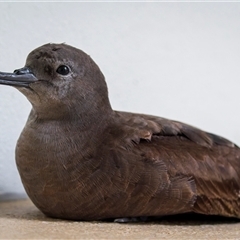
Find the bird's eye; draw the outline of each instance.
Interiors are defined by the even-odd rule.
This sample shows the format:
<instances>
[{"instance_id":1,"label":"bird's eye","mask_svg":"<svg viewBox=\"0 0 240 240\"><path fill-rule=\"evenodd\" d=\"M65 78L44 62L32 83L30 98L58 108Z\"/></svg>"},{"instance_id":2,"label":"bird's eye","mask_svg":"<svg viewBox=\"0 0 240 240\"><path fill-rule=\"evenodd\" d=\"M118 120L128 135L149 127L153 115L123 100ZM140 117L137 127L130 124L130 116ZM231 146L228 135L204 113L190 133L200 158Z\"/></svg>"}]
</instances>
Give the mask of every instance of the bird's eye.
<instances>
[{"instance_id":1,"label":"bird's eye","mask_svg":"<svg viewBox=\"0 0 240 240\"><path fill-rule=\"evenodd\" d=\"M64 65L60 65L56 71L58 73L61 75L65 75L69 74L70 71L68 66Z\"/></svg>"}]
</instances>

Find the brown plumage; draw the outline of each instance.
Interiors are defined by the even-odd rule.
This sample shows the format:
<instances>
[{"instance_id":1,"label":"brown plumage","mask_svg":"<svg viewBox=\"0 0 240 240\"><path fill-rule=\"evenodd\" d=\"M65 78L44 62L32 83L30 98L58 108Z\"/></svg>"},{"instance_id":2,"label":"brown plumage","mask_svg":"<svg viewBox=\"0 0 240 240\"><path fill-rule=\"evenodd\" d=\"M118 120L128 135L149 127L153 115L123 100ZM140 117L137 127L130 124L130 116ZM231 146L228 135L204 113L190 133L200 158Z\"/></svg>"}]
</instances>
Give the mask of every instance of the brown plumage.
<instances>
[{"instance_id":1,"label":"brown plumage","mask_svg":"<svg viewBox=\"0 0 240 240\"><path fill-rule=\"evenodd\" d=\"M16 149L16 161L22 181L27 193L35 205L48 216L66 219L89 220L116 218L125 221L135 217L159 216L182 213L193 212L211 215L218 215L236 217L240 218L240 149L234 144L223 138L182 123L153 116L113 111L109 103L107 87L103 75L98 67L89 56L80 50L64 44L46 44L31 52L28 57L24 68L17 70L13 74L7 73L0 73L0 84L13 85L26 96L31 103L33 107L25 127L18 141Z\"/></svg>"}]
</instances>

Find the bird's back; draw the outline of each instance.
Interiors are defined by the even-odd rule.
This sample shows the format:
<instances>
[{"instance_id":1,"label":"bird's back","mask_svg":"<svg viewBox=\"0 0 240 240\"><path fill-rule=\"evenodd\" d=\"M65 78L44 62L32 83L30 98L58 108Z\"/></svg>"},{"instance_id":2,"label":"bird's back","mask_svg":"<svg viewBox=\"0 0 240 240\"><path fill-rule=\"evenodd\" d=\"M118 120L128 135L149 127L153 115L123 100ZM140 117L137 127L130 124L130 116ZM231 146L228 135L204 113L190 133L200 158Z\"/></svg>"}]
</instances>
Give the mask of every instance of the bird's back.
<instances>
[{"instance_id":1,"label":"bird's back","mask_svg":"<svg viewBox=\"0 0 240 240\"><path fill-rule=\"evenodd\" d=\"M136 163L143 162L147 172L142 172L140 177L141 181L135 185L145 191L145 198L149 201L144 205L153 208L152 215L158 215L173 214L183 212L194 212L206 214L240 217L240 149L234 144L223 138L200 130L185 124L153 116L116 112L117 118L119 122L123 127L118 131L120 141L115 144L119 146L119 151L118 155L122 157L127 156L127 152L132 155L130 161ZM149 171L150 164L155 169L159 168L158 172L153 170ZM153 190L157 185L162 186L162 189ZM138 169L133 175L139 175ZM161 175L165 179L160 179L158 175ZM152 187L149 191L146 190Z\"/></svg>"}]
</instances>

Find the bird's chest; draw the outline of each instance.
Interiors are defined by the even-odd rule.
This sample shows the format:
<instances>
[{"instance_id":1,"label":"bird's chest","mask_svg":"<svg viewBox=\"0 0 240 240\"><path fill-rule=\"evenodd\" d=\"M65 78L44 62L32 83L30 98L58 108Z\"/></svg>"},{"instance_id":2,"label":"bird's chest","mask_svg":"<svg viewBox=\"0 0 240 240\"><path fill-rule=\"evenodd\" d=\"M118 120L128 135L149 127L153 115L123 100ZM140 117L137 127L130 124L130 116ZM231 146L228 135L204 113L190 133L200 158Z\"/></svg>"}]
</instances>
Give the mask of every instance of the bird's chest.
<instances>
[{"instance_id":1,"label":"bird's chest","mask_svg":"<svg viewBox=\"0 0 240 240\"><path fill-rule=\"evenodd\" d=\"M29 196L35 204L38 207L44 212L48 212L49 210L54 208L59 209L65 209L67 204L73 207L78 202L84 202L86 197L90 196L92 194L92 190L88 189L90 176L94 175L101 168L100 163L102 162L96 160L91 154L87 154L89 150L89 146L85 146L83 150L80 148L81 144L80 139L74 138L74 134L68 135L62 132L38 129L25 128L20 137L16 149L16 160L19 172L24 186ZM99 183L104 185L104 178L102 178Z\"/></svg>"}]
</instances>

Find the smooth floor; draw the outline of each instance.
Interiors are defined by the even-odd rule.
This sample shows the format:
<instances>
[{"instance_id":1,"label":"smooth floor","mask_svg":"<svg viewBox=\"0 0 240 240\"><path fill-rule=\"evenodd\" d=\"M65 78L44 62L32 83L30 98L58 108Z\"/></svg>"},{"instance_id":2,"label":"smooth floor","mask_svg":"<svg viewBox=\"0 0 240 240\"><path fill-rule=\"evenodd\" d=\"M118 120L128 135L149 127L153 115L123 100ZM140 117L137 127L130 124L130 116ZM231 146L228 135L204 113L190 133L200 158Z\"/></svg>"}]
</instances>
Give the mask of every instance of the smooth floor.
<instances>
[{"instance_id":1,"label":"smooth floor","mask_svg":"<svg viewBox=\"0 0 240 240\"><path fill-rule=\"evenodd\" d=\"M30 200L19 200L21 201L0 202L0 239L240 239L240 221L236 219L204 217L188 215L167 217L155 222L139 223L123 224L108 222L88 222L66 221L49 218L45 216L32 204Z\"/></svg>"}]
</instances>

